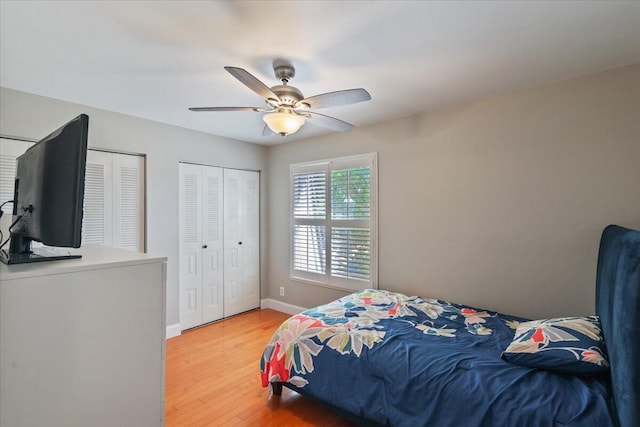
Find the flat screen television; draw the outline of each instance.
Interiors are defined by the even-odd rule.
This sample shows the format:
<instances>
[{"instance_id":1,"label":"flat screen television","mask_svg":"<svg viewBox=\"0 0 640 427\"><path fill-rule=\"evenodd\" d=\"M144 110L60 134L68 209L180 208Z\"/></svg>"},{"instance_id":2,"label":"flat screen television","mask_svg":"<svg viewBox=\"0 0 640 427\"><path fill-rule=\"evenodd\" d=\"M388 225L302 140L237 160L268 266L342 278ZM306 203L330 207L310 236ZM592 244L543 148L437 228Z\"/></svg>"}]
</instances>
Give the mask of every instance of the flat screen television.
<instances>
[{"instance_id":1,"label":"flat screen television","mask_svg":"<svg viewBox=\"0 0 640 427\"><path fill-rule=\"evenodd\" d=\"M49 248L32 248L33 241L56 247L78 248L81 244L81 237L87 151L88 115L82 114L64 125L32 146L17 158L12 223L10 230L10 245L8 251L0 250L0 257L4 263L10 264L56 260L81 257L68 251L56 251Z\"/></svg>"}]
</instances>

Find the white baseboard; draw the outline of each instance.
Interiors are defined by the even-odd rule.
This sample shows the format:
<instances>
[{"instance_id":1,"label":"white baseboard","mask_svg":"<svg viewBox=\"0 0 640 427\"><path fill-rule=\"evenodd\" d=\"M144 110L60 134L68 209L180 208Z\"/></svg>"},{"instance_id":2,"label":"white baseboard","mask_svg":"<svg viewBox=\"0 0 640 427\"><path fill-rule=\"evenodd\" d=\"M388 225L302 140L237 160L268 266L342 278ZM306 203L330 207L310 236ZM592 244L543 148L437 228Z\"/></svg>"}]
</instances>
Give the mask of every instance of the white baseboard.
<instances>
[{"instance_id":1,"label":"white baseboard","mask_svg":"<svg viewBox=\"0 0 640 427\"><path fill-rule=\"evenodd\" d=\"M292 315L297 314L303 311L307 310L307 308L290 304L276 300L272 299L263 299L260 303L260 308L268 308L272 309ZM180 323L175 323L166 327L166 339L182 335L181 334L181 330Z\"/></svg>"},{"instance_id":2,"label":"white baseboard","mask_svg":"<svg viewBox=\"0 0 640 427\"><path fill-rule=\"evenodd\" d=\"M287 303L272 299L263 299L260 304L260 308L268 308L272 309L292 315L297 314L303 311L307 310L307 308Z\"/></svg>"},{"instance_id":3,"label":"white baseboard","mask_svg":"<svg viewBox=\"0 0 640 427\"><path fill-rule=\"evenodd\" d=\"M166 328L166 339L182 335L181 334L181 330L180 323L174 323L176 324L168 325Z\"/></svg>"}]
</instances>

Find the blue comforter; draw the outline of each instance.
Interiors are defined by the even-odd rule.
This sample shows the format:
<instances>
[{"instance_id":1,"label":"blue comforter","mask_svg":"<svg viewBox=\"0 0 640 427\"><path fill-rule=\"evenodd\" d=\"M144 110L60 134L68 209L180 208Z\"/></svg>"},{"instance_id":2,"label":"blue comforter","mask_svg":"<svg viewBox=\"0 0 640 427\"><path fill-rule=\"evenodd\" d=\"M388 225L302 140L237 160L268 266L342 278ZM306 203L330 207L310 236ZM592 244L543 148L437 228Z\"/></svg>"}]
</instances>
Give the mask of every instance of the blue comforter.
<instances>
[{"instance_id":1,"label":"blue comforter","mask_svg":"<svg viewBox=\"0 0 640 427\"><path fill-rule=\"evenodd\" d=\"M266 347L261 362L262 382L265 387L271 382L286 382L320 400L373 424L397 426L528 426L592 426L607 427L613 425L607 404L608 394L604 379L564 375L510 364L499 357L513 339L515 326L523 319L437 300L410 297L385 291L365 290L293 316L282 324Z\"/></svg>"}]
</instances>

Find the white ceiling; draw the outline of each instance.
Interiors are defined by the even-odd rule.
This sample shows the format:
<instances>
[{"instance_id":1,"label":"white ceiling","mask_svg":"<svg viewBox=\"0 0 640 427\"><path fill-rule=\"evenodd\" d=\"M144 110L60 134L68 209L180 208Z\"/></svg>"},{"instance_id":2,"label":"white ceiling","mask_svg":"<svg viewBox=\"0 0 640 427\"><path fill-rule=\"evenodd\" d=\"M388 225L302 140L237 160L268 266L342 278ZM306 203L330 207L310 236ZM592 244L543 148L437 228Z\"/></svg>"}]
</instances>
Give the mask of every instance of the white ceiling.
<instances>
[{"instance_id":1,"label":"white ceiling","mask_svg":"<svg viewBox=\"0 0 640 427\"><path fill-rule=\"evenodd\" d=\"M343 89L363 87L371 93L372 101L320 111L359 126L428 111L460 103L640 62L640 2L602 1L576 2L538 1L534 2L302 1L224 2L202 1L0 1L0 86L11 88L241 140L268 145L330 132L307 123L295 136L263 138L261 114L250 112L189 112L188 106L265 106L262 99L222 69L225 64L244 68L270 86L277 84L270 63L277 57L290 59L298 72L291 82L307 96Z\"/></svg>"}]
</instances>

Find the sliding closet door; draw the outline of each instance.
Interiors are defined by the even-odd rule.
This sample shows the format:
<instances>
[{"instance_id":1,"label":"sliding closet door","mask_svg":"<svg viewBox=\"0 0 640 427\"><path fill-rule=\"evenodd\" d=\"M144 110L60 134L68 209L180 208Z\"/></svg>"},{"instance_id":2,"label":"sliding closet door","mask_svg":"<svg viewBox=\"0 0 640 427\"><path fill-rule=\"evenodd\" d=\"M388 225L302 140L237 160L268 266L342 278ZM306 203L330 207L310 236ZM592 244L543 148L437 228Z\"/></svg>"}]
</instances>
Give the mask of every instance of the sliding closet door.
<instances>
[{"instance_id":1,"label":"sliding closet door","mask_svg":"<svg viewBox=\"0 0 640 427\"><path fill-rule=\"evenodd\" d=\"M224 313L224 317L259 307L259 172L224 169L224 176Z\"/></svg>"}]
</instances>

